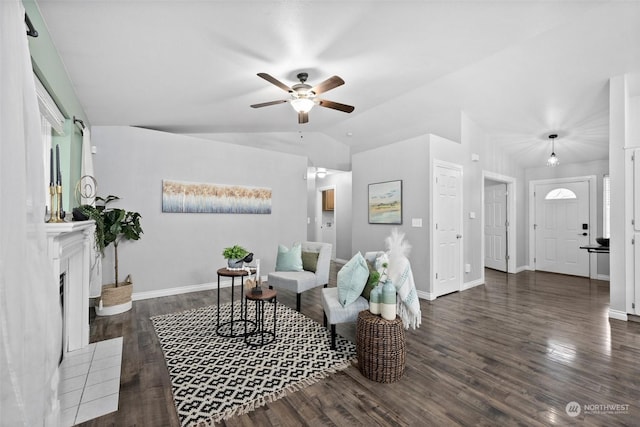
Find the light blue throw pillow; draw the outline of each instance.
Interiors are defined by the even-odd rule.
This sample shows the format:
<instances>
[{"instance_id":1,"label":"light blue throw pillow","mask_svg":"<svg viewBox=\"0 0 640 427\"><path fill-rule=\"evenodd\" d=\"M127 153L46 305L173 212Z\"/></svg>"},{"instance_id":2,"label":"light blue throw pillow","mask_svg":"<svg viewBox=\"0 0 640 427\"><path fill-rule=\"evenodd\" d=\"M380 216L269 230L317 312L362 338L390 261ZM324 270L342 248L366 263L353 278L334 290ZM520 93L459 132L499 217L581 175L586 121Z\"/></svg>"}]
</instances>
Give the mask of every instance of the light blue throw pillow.
<instances>
[{"instance_id":1,"label":"light blue throw pillow","mask_svg":"<svg viewBox=\"0 0 640 427\"><path fill-rule=\"evenodd\" d=\"M342 306L346 306L354 302L361 294L365 286L369 276L369 270L366 261L359 251L352 259L347 262L337 274L338 299Z\"/></svg>"},{"instance_id":2,"label":"light blue throw pillow","mask_svg":"<svg viewBox=\"0 0 640 427\"><path fill-rule=\"evenodd\" d=\"M301 244L295 244L289 249L282 245L278 245L278 250L276 262L276 271L303 271Z\"/></svg>"}]
</instances>

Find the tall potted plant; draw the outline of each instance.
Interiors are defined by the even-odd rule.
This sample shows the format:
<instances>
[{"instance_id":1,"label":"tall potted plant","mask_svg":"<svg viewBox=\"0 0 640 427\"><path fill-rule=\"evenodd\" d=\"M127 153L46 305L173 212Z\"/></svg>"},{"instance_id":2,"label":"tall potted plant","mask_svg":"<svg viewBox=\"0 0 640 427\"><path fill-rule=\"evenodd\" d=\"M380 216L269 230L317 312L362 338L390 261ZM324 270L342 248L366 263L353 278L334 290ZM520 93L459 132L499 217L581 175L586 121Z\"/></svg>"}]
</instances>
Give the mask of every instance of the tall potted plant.
<instances>
[{"instance_id":1,"label":"tall potted plant","mask_svg":"<svg viewBox=\"0 0 640 427\"><path fill-rule=\"evenodd\" d=\"M143 232L140 222L141 217L139 213L119 208L107 208L108 204L120 198L109 194L108 198L95 197L99 204L95 207L83 205L80 210L96 222L96 244L104 257L104 250L112 244L114 248L114 261L115 283L103 285L101 295L96 310L97 315L108 315L121 313L129 310L132 306L131 299L133 283L129 274L123 282L119 282L119 270L118 247L123 240L139 240Z\"/></svg>"}]
</instances>

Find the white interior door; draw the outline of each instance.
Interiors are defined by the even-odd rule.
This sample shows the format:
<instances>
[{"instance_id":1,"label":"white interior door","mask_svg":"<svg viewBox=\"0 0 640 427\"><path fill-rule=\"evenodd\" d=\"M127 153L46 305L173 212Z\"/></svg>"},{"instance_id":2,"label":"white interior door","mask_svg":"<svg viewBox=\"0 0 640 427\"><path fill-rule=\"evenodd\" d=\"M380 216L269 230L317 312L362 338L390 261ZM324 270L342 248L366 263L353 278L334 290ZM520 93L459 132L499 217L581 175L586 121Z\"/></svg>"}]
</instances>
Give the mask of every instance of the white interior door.
<instances>
[{"instance_id":1,"label":"white interior door","mask_svg":"<svg viewBox=\"0 0 640 427\"><path fill-rule=\"evenodd\" d=\"M446 165L436 164L434 170L435 175L434 184L434 275L435 281L434 292L436 297L460 290L462 286L462 185L461 181L462 167L455 165Z\"/></svg>"},{"instance_id":2,"label":"white interior door","mask_svg":"<svg viewBox=\"0 0 640 427\"><path fill-rule=\"evenodd\" d=\"M506 271L507 263L507 218L506 193L507 185L504 183L485 185L485 267L491 268L501 271Z\"/></svg>"},{"instance_id":3,"label":"white interior door","mask_svg":"<svg viewBox=\"0 0 640 427\"><path fill-rule=\"evenodd\" d=\"M578 181L576 182L548 183L535 185L535 227L536 250L535 261L536 269L551 272L589 277L589 256L586 250L581 250L580 246L589 245L590 227L589 181Z\"/></svg>"}]
</instances>

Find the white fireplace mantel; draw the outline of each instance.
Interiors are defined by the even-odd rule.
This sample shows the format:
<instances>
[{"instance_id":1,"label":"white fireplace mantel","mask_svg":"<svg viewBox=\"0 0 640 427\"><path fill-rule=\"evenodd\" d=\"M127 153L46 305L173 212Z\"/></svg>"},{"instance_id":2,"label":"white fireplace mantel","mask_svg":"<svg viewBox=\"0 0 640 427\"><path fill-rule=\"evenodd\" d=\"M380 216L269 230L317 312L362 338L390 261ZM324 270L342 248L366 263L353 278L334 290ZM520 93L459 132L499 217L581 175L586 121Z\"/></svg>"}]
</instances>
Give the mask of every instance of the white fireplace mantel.
<instances>
[{"instance_id":1,"label":"white fireplace mantel","mask_svg":"<svg viewBox=\"0 0 640 427\"><path fill-rule=\"evenodd\" d=\"M89 293L90 271L90 257L92 237L94 230L94 220L57 223L45 223L47 238L47 250L56 278L64 275L63 290L63 354L89 345Z\"/></svg>"}]
</instances>

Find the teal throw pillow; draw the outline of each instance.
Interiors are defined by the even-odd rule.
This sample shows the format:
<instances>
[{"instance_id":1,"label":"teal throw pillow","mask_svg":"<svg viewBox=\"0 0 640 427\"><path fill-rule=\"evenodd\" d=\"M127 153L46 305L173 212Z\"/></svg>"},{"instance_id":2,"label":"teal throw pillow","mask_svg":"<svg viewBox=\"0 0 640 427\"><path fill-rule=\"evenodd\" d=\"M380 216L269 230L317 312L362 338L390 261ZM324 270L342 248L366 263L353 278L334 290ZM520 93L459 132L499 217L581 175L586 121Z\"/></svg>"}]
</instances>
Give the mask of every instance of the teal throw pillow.
<instances>
[{"instance_id":1,"label":"teal throw pillow","mask_svg":"<svg viewBox=\"0 0 640 427\"><path fill-rule=\"evenodd\" d=\"M354 302L361 294L366 284L369 274L369 270L366 261L359 251L352 259L347 262L337 274L338 299L342 306L346 306Z\"/></svg>"},{"instance_id":2,"label":"teal throw pillow","mask_svg":"<svg viewBox=\"0 0 640 427\"><path fill-rule=\"evenodd\" d=\"M301 244L295 244L289 249L282 245L278 245L278 250L276 262L276 271L302 271L303 269L302 259L301 252Z\"/></svg>"},{"instance_id":3,"label":"teal throw pillow","mask_svg":"<svg viewBox=\"0 0 640 427\"><path fill-rule=\"evenodd\" d=\"M315 252L308 252L302 251L302 262L304 271L316 272L319 253Z\"/></svg>"}]
</instances>

